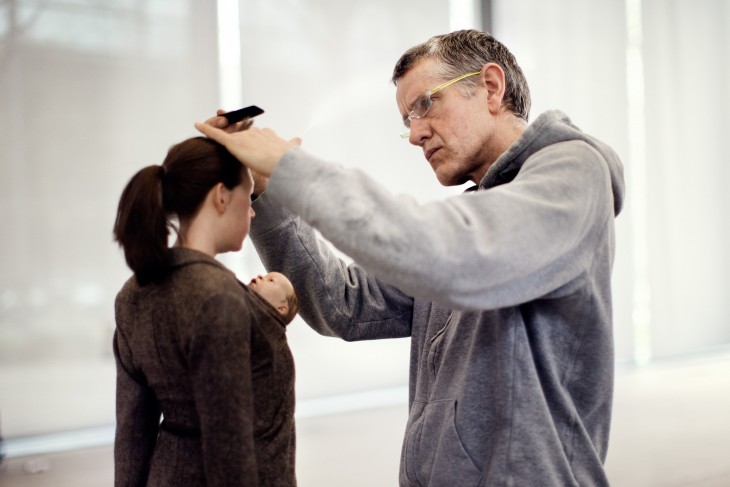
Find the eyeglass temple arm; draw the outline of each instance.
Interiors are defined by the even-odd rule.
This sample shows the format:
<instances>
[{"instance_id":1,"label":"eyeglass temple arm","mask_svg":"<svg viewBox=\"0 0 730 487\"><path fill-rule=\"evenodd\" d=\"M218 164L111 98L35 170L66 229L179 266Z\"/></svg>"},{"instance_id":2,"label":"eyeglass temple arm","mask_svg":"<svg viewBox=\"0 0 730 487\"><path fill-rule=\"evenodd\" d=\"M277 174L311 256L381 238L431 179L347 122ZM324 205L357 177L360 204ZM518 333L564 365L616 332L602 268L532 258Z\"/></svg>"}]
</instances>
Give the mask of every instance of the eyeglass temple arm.
<instances>
[{"instance_id":1,"label":"eyeglass temple arm","mask_svg":"<svg viewBox=\"0 0 730 487\"><path fill-rule=\"evenodd\" d=\"M468 77L474 76L480 74L482 71L477 71L473 72L467 73L444 83L434 88L428 92L430 95L442 90L451 85Z\"/></svg>"}]
</instances>

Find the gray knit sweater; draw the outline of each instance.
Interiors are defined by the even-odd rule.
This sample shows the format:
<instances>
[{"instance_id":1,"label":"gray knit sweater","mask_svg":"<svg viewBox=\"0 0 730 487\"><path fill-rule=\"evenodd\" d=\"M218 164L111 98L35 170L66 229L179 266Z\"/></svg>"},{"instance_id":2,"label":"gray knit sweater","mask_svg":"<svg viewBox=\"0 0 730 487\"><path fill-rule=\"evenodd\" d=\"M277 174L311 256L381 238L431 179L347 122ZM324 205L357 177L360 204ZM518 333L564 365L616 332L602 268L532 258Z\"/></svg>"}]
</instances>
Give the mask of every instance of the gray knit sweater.
<instances>
[{"instance_id":1,"label":"gray knit sweater","mask_svg":"<svg viewBox=\"0 0 730 487\"><path fill-rule=\"evenodd\" d=\"M603 463L607 454L613 387L613 352L610 275L614 257L614 218L621 209L623 194L622 166L615 153L606 145L580 131L559 111L543 113L491 167L476 191L425 204L390 194L364 173L320 161L299 148L290 150L281 160L262 196L253 204L257 215L250 234L267 268L288 274L300 296L302 317L317 332L353 340L411 336L409 417L402 450L400 481L401 486L594 486L607 484ZM349 265L336 258L316 236L313 227L355 262Z\"/></svg>"}]
</instances>

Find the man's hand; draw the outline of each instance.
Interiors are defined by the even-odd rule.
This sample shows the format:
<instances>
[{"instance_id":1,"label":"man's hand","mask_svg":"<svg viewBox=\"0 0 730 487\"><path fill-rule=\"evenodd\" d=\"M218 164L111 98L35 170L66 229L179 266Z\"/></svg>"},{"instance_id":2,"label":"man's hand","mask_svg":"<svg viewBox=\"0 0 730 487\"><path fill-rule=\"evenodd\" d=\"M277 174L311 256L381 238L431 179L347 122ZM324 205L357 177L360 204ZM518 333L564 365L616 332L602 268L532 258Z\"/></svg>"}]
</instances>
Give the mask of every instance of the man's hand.
<instances>
[{"instance_id":1,"label":"man's hand","mask_svg":"<svg viewBox=\"0 0 730 487\"><path fill-rule=\"evenodd\" d=\"M219 128L229 133L246 130L252 126L253 122L253 118L244 119L243 121L234 123L229 125L227 118L222 116L226 111L222 109L216 110L217 116L207 119L204 123L213 127Z\"/></svg>"},{"instance_id":2,"label":"man's hand","mask_svg":"<svg viewBox=\"0 0 730 487\"><path fill-rule=\"evenodd\" d=\"M273 130L250 127L243 131L229 130L230 127L219 128L223 124L215 119L226 119L219 116L208 120L204 123L196 123L194 127L204 135L221 144L235 157L253 171L266 178L270 177L282 156L291 148L301 144L301 140L297 138L291 141L287 141L277 136Z\"/></svg>"}]
</instances>

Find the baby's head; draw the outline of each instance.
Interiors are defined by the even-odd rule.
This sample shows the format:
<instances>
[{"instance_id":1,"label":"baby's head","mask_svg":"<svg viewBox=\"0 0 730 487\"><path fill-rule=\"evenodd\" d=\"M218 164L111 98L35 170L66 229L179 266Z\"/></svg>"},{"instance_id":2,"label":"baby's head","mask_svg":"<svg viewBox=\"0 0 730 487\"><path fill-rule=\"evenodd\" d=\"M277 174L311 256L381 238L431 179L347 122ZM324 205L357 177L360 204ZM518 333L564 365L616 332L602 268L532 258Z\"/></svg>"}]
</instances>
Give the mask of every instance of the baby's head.
<instances>
[{"instance_id":1,"label":"baby's head","mask_svg":"<svg viewBox=\"0 0 730 487\"><path fill-rule=\"evenodd\" d=\"M286 324L290 323L298 312L298 299L291 283L287 277L278 272L271 272L263 276L259 275L250 281L249 287L274 307L284 318Z\"/></svg>"}]
</instances>

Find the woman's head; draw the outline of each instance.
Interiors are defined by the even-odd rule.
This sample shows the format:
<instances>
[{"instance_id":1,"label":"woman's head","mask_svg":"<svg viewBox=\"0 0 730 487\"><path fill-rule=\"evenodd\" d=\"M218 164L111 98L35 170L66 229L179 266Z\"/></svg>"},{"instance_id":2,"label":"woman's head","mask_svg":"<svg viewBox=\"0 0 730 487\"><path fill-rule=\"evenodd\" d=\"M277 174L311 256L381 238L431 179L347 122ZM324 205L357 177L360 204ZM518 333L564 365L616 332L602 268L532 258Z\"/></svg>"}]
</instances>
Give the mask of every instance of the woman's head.
<instances>
[{"instance_id":1,"label":"woman's head","mask_svg":"<svg viewBox=\"0 0 730 487\"><path fill-rule=\"evenodd\" d=\"M168 238L170 228L174 228L171 220L176 217L182 225L194 219L212 190L217 187L237 198L235 202L243 206L236 214L241 221L230 221L239 228L231 229L229 238L239 235L238 249L247 234L250 222L250 194L252 183L249 172L221 145L207 138L195 137L186 140L171 147L162 165L145 167L133 176L125 188L120 199L114 230L115 238L123 248L127 263L141 284L159 280L166 274L168 263ZM244 194L246 201L241 200Z\"/></svg>"}]
</instances>

